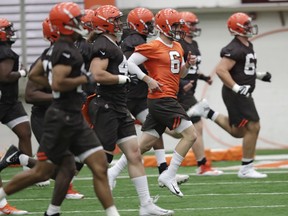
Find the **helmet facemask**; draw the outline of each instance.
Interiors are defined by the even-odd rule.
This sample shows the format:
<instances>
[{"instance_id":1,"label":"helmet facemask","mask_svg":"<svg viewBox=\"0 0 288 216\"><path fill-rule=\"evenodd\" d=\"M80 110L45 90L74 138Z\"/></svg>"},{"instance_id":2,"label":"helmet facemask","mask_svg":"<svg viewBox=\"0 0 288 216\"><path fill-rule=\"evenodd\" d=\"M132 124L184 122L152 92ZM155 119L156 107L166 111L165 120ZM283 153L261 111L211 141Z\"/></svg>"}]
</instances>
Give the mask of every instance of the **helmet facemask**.
<instances>
[{"instance_id":1,"label":"helmet facemask","mask_svg":"<svg viewBox=\"0 0 288 216\"><path fill-rule=\"evenodd\" d=\"M197 26L198 22L185 22L185 26L186 30L185 33L186 31L186 36L193 37L199 37L201 34L201 30L202 32L201 28L198 28Z\"/></svg>"},{"instance_id":2,"label":"helmet facemask","mask_svg":"<svg viewBox=\"0 0 288 216\"><path fill-rule=\"evenodd\" d=\"M70 19L69 23L65 25L64 26L65 29L70 30L71 30L77 33L83 37L87 37L88 33L89 33L87 29L84 29L83 25L82 27L81 16L83 15L80 15L76 17L73 16L68 10L64 9L64 13L68 15Z\"/></svg>"},{"instance_id":3,"label":"helmet facemask","mask_svg":"<svg viewBox=\"0 0 288 216\"><path fill-rule=\"evenodd\" d=\"M180 22L178 23L173 23L171 27L169 26L171 25L167 24L169 27L170 29L169 36L167 37L171 38L176 41L180 40L184 38L186 33L185 32L183 29L184 24L184 20L180 20ZM167 36L166 33L165 35Z\"/></svg>"},{"instance_id":4,"label":"helmet facemask","mask_svg":"<svg viewBox=\"0 0 288 216\"><path fill-rule=\"evenodd\" d=\"M240 34L238 35L249 37L249 38L255 36L253 35L257 35L258 33L258 26L256 24L252 25L251 21L246 22L244 25L242 25L238 23L236 24L239 26L243 29L243 33L242 35Z\"/></svg>"}]
</instances>

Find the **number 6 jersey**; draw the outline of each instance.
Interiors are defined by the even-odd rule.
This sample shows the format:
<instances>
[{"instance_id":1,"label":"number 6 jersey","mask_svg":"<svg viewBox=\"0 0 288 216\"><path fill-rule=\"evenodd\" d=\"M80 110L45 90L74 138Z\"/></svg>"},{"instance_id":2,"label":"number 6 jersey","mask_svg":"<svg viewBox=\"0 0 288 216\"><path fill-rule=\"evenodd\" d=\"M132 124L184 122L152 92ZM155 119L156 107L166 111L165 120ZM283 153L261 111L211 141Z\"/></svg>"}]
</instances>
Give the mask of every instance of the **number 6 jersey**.
<instances>
[{"instance_id":1,"label":"number 6 jersey","mask_svg":"<svg viewBox=\"0 0 288 216\"><path fill-rule=\"evenodd\" d=\"M148 59L143 63L148 72L148 75L163 85L161 86L162 92L157 91L148 93L148 98L151 99L167 97L177 98L177 95L179 90L180 72L182 65L183 56L184 52L181 46L178 42L173 41L171 45L166 44L159 38L148 43L140 45L135 48L135 52L137 52L146 57Z\"/></svg>"}]
</instances>

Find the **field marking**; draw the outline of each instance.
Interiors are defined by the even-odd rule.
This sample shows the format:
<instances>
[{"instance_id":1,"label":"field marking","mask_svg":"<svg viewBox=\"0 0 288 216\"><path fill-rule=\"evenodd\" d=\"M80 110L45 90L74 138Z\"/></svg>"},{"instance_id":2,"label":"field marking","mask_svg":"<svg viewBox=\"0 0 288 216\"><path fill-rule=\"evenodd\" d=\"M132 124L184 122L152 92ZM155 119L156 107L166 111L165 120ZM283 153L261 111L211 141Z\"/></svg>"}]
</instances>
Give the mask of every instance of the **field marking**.
<instances>
[{"instance_id":1,"label":"field marking","mask_svg":"<svg viewBox=\"0 0 288 216\"><path fill-rule=\"evenodd\" d=\"M196 211L207 211L216 210L235 209L253 209L260 208L265 209L278 208L287 208L288 206L288 205L273 205L267 206L261 205L259 206L229 206L217 207L199 208L189 208L173 209L177 214L177 212ZM67 214L84 213L101 213L105 212L103 210L99 210L89 211L81 210L83 211L61 211L62 215L63 213ZM139 209L118 209L119 212L139 212ZM29 215L36 215L43 214L43 212L29 212Z\"/></svg>"}]
</instances>

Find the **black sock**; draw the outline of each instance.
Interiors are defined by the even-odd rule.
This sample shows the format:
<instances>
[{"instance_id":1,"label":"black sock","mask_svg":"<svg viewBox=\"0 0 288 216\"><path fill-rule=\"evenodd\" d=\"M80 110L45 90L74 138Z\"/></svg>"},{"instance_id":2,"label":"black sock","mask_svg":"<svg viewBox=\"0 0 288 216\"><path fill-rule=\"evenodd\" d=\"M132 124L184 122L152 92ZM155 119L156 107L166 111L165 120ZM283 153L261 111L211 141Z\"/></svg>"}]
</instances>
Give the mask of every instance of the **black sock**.
<instances>
[{"instance_id":1,"label":"black sock","mask_svg":"<svg viewBox=\"0 0 288 216\"><path fill-rule=\"evenodd\" d=\"M253 162L255 160L251 160L251 161L246 162L248 161L243 162L243 160L241 164L243 165L247 165Z\"/></svg>"},{"instance_id":2,"label":"black sock","mask_svg":"<svg viewBox=\"0 0 288 216\"><path fill-rule=\"evenodd\" d=\"M161 163L159 167L158 165L158 169L159 173L160 174L168 168L168 166L166 162L162 163Z\"/></svg>"},{"instance_id":3,"label":"black sock","mask_svg":"<svg viewBox=\"0 0 288 216\"><path fill-rule=\"evenodd\" d=\"M201 165L205 165L207 161L206 157L205 157L199 161L197 161L197 166L200 167Z\"/></svg>"}]
</instances>

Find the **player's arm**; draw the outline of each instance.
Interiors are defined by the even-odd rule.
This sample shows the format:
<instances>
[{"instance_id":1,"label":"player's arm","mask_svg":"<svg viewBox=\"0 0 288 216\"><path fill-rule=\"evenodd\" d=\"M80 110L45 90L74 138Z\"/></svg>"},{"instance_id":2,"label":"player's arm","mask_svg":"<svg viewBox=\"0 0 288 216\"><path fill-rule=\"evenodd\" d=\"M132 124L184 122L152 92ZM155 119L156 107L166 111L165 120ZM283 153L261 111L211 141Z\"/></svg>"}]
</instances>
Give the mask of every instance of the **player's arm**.
<instances>
[{"instance_id":1,"label":"player's arm","mask_svg":"<svg viewBox=\"0 0 288 216\"><path fill-rule=\"evenodd\" d=\"M53 91L57 91L61 92L70 91L74 89L79 86L88 82L87 78L85 75L81 75L76 77L68 77L70 74L72 70L72 67L69 65L57 64L59 65L55 65L52 69L52 79L51 88Z\"/></svg>"},{"instance_id":2,"label":"player's arm","mask_svg":"<svg viewBox=\"0 0 288 216\"><path fill-rule=\"evenodd\" d=\"M91 71L96 82L101 84L108 85L123 84L125 83L120 83L121 81L121 77L119 76L123 76L124 78L124 75L116 75L112 74L109 72L107 70L109 62L109 59L107 58L102 59L97 57L94 57L90 64L90 68L89 70ZM125 76L125 77L129 78L126 76ZM126 84L126 79L125 82Z\"/></svg>"},{"instance_id":3,"label":"player's arm","mask_svg":"<svg viewBox=\"0 0 288 216\"><path fill-rule=\"evenodd\" d=\"M36 83L29 80L28 79L25 91L25 99L26 103L33 104L40 104L52 101L52 94L41 91L42 88L43 90L43 87Z\"/></svg>"},{"instance_id":4,"label":"player's arm","mask_svg":"<svg viewBox=\"0 0 288 216\"><path fill-rule=\"evenodd\" d=\"M0 72L1 70L0 77L0 81L3 82L13 82L17 80L21 77L23 77L27 76L27 74L26 70L12 71L13 70L14 60L12 59L5 59L1 61L0 62Z\"/></svg>"},{"instance_id":5,"label":"player's arm","mask_svg":"<svg viewBox=\"0 0 288 216\"><path fill-rule=\"evenodd\" d=\"M137 75L138 79L139 79L147 83L148 86L151 91L162 91L160 87L163 84L161 84L143 72L138 65L144 64L143 63L147 60L149 60L146 57L141 54L137 52L134 52L130 57L128 60L128 67L129 73Z\"/></svg>"},{"instance_id":6,"label":"player's arm","mask_svg":"<svg viewBox=\"0 0 288 216\"><path fill-rule=\"evenodd\" d=\"M216 67L216 73L223 83L227 87L232 89L235 84L237 84L232 78L229 72L232 69L236 62L233 60L229 58L223 57L220 61Z\"/></svg>"},{"instance_id":7,"label":"player's arm","mask_svg":"<svg viewBox=\"0 0 288 216\"><path fill-rule=\"evenodd\" d=\"M45 72L42 64L42 60L39 58L33 67L30 71L28 75L29 80L30 80L42 86L48 87L50 86L48 80L48 79L45 75L44 77Z\"/></svg>"}]
</instances>

